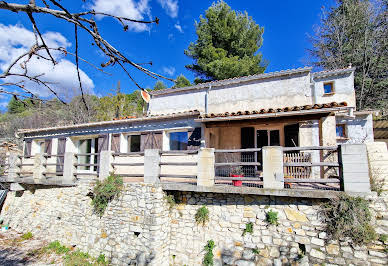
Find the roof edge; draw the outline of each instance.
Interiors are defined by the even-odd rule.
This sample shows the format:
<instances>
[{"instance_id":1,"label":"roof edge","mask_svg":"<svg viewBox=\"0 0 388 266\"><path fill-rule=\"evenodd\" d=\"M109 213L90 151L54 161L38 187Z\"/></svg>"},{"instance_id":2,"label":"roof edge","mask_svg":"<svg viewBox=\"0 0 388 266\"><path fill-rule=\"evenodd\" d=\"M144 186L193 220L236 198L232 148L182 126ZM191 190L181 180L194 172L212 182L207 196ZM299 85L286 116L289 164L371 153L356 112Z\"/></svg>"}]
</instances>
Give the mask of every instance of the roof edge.
<instances>
[{"instance_id":1,"label":"roof edge","mask_svg":"<svg viewBox=\"0 0 388 266\"><path fill-rule=\"evenodd\" d=\"M301 68L287 70L283 70L274 72L259 74L246 76L227 79L207 82L198 84L193 86L172 89L172 88L148 92L153 96L156 96L168 94L185 91L197 90L206 88L210 86L219 86L238 83L243 82L260 79L264 79L273 77L277 77L281 76L307 72L311 72L312 67L305 67Z\"/></svg>"},{"instance_id":2,"label":"roof edge","mask_svg":"<svg viewBox=\"0 0 388 266\"><path fill-rule=\"evenodd\" d=\"M43 128L31 129L21 129L17 131L17 134L35 133L42 132L71 129L78 128L96 127L101 126L110 125L123 124L128 123L145 121L162 119L177 118L193 116L197 116L201 113L198 111L190 111L192 112L173 113L173 114L153 116L139 118L135 118L116 120L87 123L70 125L54 127Z\"/></svg>"}]
</instances>

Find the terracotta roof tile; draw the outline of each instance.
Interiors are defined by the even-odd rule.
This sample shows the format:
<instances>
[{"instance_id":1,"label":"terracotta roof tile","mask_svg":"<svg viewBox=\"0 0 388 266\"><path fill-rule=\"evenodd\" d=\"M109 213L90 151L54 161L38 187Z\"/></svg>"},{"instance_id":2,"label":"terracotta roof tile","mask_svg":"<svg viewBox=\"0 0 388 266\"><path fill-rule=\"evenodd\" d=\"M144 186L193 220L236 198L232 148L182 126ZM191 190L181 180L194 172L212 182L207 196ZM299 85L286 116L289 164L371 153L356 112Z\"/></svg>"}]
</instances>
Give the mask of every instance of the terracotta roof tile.
<instances>
[{"instance_id":1,"label":"terracotta roof tile","mask_svg":"<svg viewBox=\"0 0 388 266\"><path fill-rule=\"evenodd\" d=\"M213 118L217 117L238 116L254 114L278 113L285 112L290 112L303 110L320 109L330 108L337 107L346 107L348 103L344 102L339 103L335 102L330 102L332 103L318 104L310 105L298 106L288 107L273 109L274 108L256 110L248 111L241 111L233 112L229 113L229 112L215 114L213 113L200 115L199 118Z\"/></svg>"}]
</instances>

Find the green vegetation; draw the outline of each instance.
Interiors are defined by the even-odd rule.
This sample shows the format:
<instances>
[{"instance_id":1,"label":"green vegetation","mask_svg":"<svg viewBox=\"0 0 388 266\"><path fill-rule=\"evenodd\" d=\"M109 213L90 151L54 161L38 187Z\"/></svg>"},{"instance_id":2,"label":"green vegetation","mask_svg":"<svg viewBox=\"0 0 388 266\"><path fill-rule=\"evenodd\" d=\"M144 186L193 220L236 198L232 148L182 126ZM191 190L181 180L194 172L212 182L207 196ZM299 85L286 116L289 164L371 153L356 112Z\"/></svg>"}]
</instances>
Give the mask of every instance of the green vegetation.
<instances>
[{"instance_id":1,"label":"green vegetation","mask_svg":"<svg viewBox=\"0 0 388 266\"><path fill-rule=\"evenodd\" d=\"M202 207L198 209L195 215L195 219L197 223L198 224L202 223L202 225L205 225L206 222L209 221L209 210L205 207L207 206L202 206Z\"/></svg>"},{"instance_id":2,"label":"green vegetation","mask_svg":"<svg viewBox=\"0 0 388 266\"><path fill-rule=\"evenodd\" d=\"M176 80L174 86L171 88L178 88L187 87L192 85L190 81L182 74L180 75L176 78Z\"/></svg>"},{"instance_id":3,"label":"green vegetation","mask_svg":"<svg viewBox=\"0 0 388 266\"><path fill-rule=\"evenodd\" d=\"M70 250L70 249L63 245L57 240L52 242L48 244L48 246L44 248L46 251L50 251L55 253L59 255L62 254L67 254Z\"/></svg>"},{"instance_id":4,"label":"green vegetation","mask_svg":"<svg viewBox=\"0 0 388 266\"><path fill-rule=\"evenodd\" d=\"M252 251L252 252L257 255L261 252L256 248L253 248Z\"/></svg>"},{"instance_id":5,"label":"green vegetation","mask_svg":"<svg viewBox=\"0 0 388 266\"><path fill-rule=\"evenodd\" d=\"M329 238L336 240L342 240L346 237L350 237L355 244L366 244L378 238L371 223L372 216L369 207L369 202L366 200L359 197L352 197L342 193L342 195L327 202L321 205L321 213L326 226L326 231L328 234Z\"/></svg>"},{"instance_id":6,"label":"green vegetation","mask_svg":"<svg viewBox=\"0 0 388 266\"><path fill-rule=\"evenodd\" d=\"M215 244L213 240L209 240L205 246L204 248L206 252L203 261L203 265L208 266L213 266L214 264L213 259L214 257L213 250L215 246Z\"/></svg>"},{"instance_id":7,"label":"green vegetation","mask_svg":"<svg viewBox=\"0 0 388 266\"><path fill-rule=\"evenodd\" d=\"M33 238L33 234L30 232L28 232L24 234L21 236L22 241L23 240L29 240Z\"/></svg>"},{"instance_id":8,"label":"green vegetation","mask_svg":"<svg viewBox=\"0 0 388 266\"><path fill-rule=\"evenodd\" d=\"M388 238L388 236L385 234L381 234L380 233L379 238L378 240L384 243L387 242Z\"/></svg>"},{"instance_id":9,"label":"green vegetation","mask_svg":"<svg viewBox=\"0 0 388 266\"><path fill-rule=\"evenodd\" d=\"M244 236L247 232L248 233L252 234L253 232L253 224L254 223L251 222L247 223L242 235Z\"/></svg>"},{"instance_id":10,"label":"green vegetation","mask_svg":"<svg viewBox=\"0 0 388 266\"><path fill-rule=\"evenodd\" d=\"M92 200L92 205L96 214L102 217L109 202L111 202L115 197L119 196L123 188L123 180L121 176L113 174L110 174L106 179L102 181L102 182L98 180L93 190L93 194L94 196Z\"/></svg>"},{"instance_id":11,"label":"green vegetation","mask_svg":"<svg viewBox=\"0 0 388 266\"><path fill-rule=\"evenodd\" d=\"M274 225L278 225L278 212L276 212L272 210L271 210L266 213L266 221L270 224Z\"/></svg>"},{"instance_id":12,"label":"green vegetation","mask_svg":"<svg viewBox=\"0 0 388 266\"><path fill-rule=\"evenodd\" d=\"M204 16L200 16L199 22L196 22L197 41L191 43L185 53L188 56L193 59L194 63L185 67L194 72L197 77L195 81L197 83L210 80L217 80L255 74L263 73L266 67L262 60L262 54L257 52L262 45L264 28L260 27L246 12L243 13L232 10L230 6L223 1L218 1L217 3L213 3L206 11Z\"/></svg>"},{"instance_id":13,"label":"green vegetation","mask_svg":"<svg viewBox=\"0 0 388 266\"><path fill-rule=\"evenodd\" d=\"M165 195L164 198L167 202L169 204L169 208L170 210L175 207L176 203L174 195L170 194L171 195Z\"/></svg>"},{"instance_id":14,"label":"green vegetation","mask_svg":"<svg viewBox=\"0 0 388 266\"><path fill-rule=\"evenodd\" d=\"M387 70L388 62L388 51L386 43L388 32L388 28L386 24L387 5L387 1L353 0L342 0L337 2L333 7L323 9L323 14L320 24L316 27L316 33L312 41L313 48L309 50L312 57L316 59L313 63L317 66L328 70L348 67L351 64L355 69L354 85L356 93L357 103L357 109L367 109L372 110L379 109L383 111L383 115L387 115L388 101L388 74Z\"/></svg>"}]
</instances>

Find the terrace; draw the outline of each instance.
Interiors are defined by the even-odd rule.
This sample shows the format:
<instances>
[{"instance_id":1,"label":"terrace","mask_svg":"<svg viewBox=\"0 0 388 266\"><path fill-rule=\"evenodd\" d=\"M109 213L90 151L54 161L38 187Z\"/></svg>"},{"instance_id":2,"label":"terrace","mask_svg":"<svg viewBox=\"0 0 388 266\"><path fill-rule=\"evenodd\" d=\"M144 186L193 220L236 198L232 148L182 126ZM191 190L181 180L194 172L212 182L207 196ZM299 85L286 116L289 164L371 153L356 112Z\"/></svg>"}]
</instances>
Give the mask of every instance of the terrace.
<instances>
[{"instance_id":1,"label":"terrace","mask_svg":"<svg viewBox=\"0 0 388 266\"><path fill-rule=\"evenodd\" d=\"M108 150L97 153L79 153L67 152L63 155L50 155L42 153L31 156L23 156L11 152L3 164L4 171L0 181L22 185L27 184L66 186L74 186L83 181L104 180L111 172L123 177L125 182L160 183L165 190L194 191L267 195L276 195L308 197L331 197L340 191L355 193L370 192L368 160L365 144L344 144L337 146L292 147L270 146L265 146L261 148L237 149L224 149L202 148L195 150L173 151L166 151L155 149L147 149L143 152L118 153Z\"/></svg>"}]
</instances>

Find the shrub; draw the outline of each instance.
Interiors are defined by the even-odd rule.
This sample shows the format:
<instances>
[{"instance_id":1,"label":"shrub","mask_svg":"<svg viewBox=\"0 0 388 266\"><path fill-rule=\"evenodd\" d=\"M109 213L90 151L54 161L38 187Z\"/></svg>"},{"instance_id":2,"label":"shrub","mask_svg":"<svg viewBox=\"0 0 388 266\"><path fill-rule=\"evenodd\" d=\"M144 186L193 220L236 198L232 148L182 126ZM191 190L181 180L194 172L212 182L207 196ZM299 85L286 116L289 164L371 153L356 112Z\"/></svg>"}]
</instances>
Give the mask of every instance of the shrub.
<instances>
[{"instance_id":1,"label":"shrub","mask_svg":"<svg viewBox=\"0 0 388 266\"><path fill-rule=\"evenodd\" d=\"M209 210L204 206L202 206L202 207L198 209L195 215L195 219L198 224L202 223L203 226L209 219Z\"/></svg>"},{"instance_id":2,"label":"shrub","mask_svg":"<svg viewBox=\"0 0 388 266\"><path fill-rule=\"evenodd\" d=\"M276 212L272 210L271 210L266 213L266 221L270 224L274 225L278 225L278 212Z\"/></svg>"},{"instance_id":3,"label":"shrub","mask_svg":"<svg viewBox=\"0 0 388 266\"><path fill-rule=\"evenodd\" d=\"M111 174L102 182L98 181L97 182L93 190L93 194L92 205L96 214L102 217L109 202L111 202L115 197L119 196L123 188L123 180L121 176L117 175Z\"/></svg>"},{"instance_id":4,"label":"shrub","mask_svg":"<svg viewBox=\"0 0 388 266\"><path fill-rule=\"evenodd\" d=\"M175 207L176 203L174 195L170 194L171 195L165 195L164 197L168 204L169 204L169 208L170 210Z\"/></svg>"},{"instance_id":5,"label":"shrub","mask_svg":"<svg viewBox=\"0 0 388 266\"><path fill-rule=\"evenodd\" d=\"M98 258L97 259L97 263L101 265L108 265L109 263L106 259L104 254L100 254Z\"/></svg>"},{"instance_id":6,"label":"shrub","mask_svg":"<svg viewBox=\"0 0 388 266\"><path fill-rule=\"evenodd\" d=\"M30 232L28 232L24 234L21 236L22 241L23 240L29 240L33 238L33 234Z\"/></svg>"},{"instance_id":7,"label":"shrub","mask_svg":"<svg viewBox=\"0 0 388 266\"><path fill-rule=\"evenodd\" d=\"M372 218L368 201L359 197L353 197L343 194L338 197L333 199L321 205L321 213L323 221L326 223L326 231L330 239L339 240L345 237L350 237L354 243L359 245L368 243L376 239L377 237L374 229L370 223Z\"/></svg>"},{"instance_id":8,"label":"shrub","mask_svg":"<svg viewBox=\"0 0 388 266\"><path fill-rule=\"evenodd\" d=\"M251 222L249 223L247 223L242 235L244 236L246 233L251 233L252 235L253 231L253 223Z\"/></svg>"},{"instance_id":9,"label":"shrub","mask_svg":"<svg viewBox=\"0 0 388 266\"><path fill-rule=\"evenodd\" d=\"M213 250L215 246L214 242L213 240L209 240L205 246L205 248L204 246L206 252L203 261L203 265L208 266L213 266L214 263L213 262L214 255L213 254Z\"/></svg>"}]
</instances>

